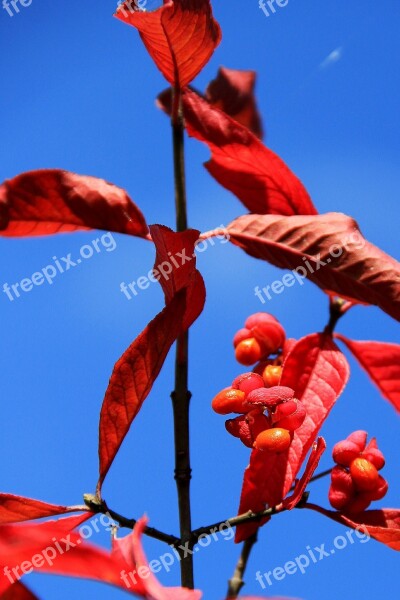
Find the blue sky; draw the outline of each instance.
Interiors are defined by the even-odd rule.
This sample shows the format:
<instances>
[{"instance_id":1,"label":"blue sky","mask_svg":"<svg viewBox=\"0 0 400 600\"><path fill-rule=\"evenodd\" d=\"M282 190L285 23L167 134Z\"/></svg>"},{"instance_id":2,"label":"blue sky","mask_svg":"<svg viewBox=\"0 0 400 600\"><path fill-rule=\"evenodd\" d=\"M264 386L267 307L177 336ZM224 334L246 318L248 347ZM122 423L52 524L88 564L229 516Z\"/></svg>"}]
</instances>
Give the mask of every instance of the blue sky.
<instances>
[{"instance_id":1,"label":"blue sky","mask_svg":"<svg viewBox=\"0 0 400 600\"><path fill-rule=\"evenodd\" d=\"M399 171L399 40L400 10L397 2L293 0L266 18L255 0L225 2L214 0L214 12L223 29L223 42L195 84L203 89L221 65L258 71L257 93L269 144L304 182L320 212L341 211L356 217L366 238L399 258L398 209ZM35 0L12 17L0 8L0 55L2 87L0 180L31 169L55 167L102 177L127 189L148 220L174 226L170 128L166 117L154 107L154 98L166 86L133 29L112 18L115 2L86 3L75 0ZM130 301L120 292L120 283L135 280L151 269L155 255L149 243L115 234L116 249L99 253L67 273L11 302L1 293L0 393L3 398L0 489L57 503L80 504L83 492L93 492L97 477L97 434L99 409L114 362L163 304L162 293L155 284ZM191 331L190 382L192 391L193 519L195 527L236 514L243 470L248 461L248 450L224 431L224 419L210 412L210 399L241 371L233 357L231 339L247 315L262 309L253 287L269 284L284 273L250 258L228 244L218 244L198 258L208 291L206 310ZM381 595L382 583L394 585L398 556L374 541L354 544L309 568L304 575L296 573L262 591L254 573L269 571L302 554L307 546L331 545L346 529L315 514L297 511L274 519L261 533L248 567L246 594L291 596L312 600L352 596L353 600ZM173 360L171 355L123 446L103 489L109 505L129 517L148 513L153 525L169 532L177 532L170 402ZM352 379L323 430L329 447L360 427L376 437L388 460L384 471L391 488L381 505L400 506L398 435L400 420L351 359ZM245 212L240 203L209 177L203 166L209 150L191 139L186 145L190 226L205 230L227 223ZM79 255L81 246L100 236L95 232L38 239L0 239L0 285L14 283L50 264L53 256ZM263 307L281 320L290 336L297 337L321 329L327 321L327 299L309 283L286 290ZM240 549L223 538L196 554L196 583L210 600L222 599ZM90 582L34 574L27 582L43 600L65 600L72 596L111 600L126 597L123 592ZM353 338L399 341L399 325L375 308L356 307L343 320L338 330ZM313 484L311 500L327 506L327 480ZM146 552L152 560L167 551L166 547L146 539ZM179 583L178 564L159 577L167 586ZM107 545L107 534L97 534L92 541ZM321 469L331 466L329 450L321 461Z\"/></svg>"}]
</instances>

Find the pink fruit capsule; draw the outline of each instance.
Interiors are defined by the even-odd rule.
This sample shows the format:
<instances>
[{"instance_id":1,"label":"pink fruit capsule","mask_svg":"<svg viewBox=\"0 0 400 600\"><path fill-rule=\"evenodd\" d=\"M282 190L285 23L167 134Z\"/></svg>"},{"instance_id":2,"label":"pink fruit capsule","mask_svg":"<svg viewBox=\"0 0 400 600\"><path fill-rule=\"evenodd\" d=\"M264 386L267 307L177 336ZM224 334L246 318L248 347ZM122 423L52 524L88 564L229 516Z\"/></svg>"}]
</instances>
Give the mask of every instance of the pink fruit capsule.
<instances>
[{"instance_id":1,"label":"pink fruit capsule","mask_svg":"<svg viewBox=\"0 0 400 600\"><path fill-rule=\"evenodd\" d=\"M243 374L236 377L232 384L232 388L240 390L245 393L245 399L248 394L254 390L261 388L264 388L263 378L259 375L253 372L248 372Z\"/></svg>"}]
</instances>

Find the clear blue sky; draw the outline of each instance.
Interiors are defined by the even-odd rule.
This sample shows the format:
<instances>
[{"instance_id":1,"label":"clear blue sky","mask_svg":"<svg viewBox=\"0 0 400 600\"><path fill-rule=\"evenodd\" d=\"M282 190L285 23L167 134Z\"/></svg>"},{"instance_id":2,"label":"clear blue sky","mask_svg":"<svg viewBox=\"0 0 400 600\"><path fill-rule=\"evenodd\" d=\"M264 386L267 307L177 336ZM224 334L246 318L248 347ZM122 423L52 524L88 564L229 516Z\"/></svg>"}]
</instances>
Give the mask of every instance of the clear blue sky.
<instances>
[{"instance_id":1,"label":"clear blue sky","mask_svg":"<svg viewBox=\"0 0 400 600\"><path fill-rule=\"evenodd\" d=\"M355 216L368 239L399 258L398 206L399 174L399 93L400 9L397 1L293 0L266 18L255 0L214 1L214 12L223 29L224 41L195 83L202 89L221 65L258 71L258 97L270 147L281 155L304 182L320 212L342 211ZM35 168L54 167L102 177L126 188L151 223L174 224L170 131L167 118L154 107L154 98L165 86L134 30L113 18L114 2L35 0L12 18L0 7L1 114L1 180ZM93 492L96 483L98 414L112 366L131 341L162 306L162 292L154 285L129 302L119 289L120 283L134 280L149 271L155 258L150 244L117 234L115 251L102 252L61 276L11 302L0 293L2 430L0 489L57 503L79 503L84 492ZM191 332L192 445L193 461L193 518L195 527L236 514L243 470L248 460L248 450L224 431L224 419L211 413L210 400L241 371L234 362L230 339L248 314L262 309L253 287L269 284L282 273L226 244L207 249L198 260L208 288L207 308ZM147 511L153 525L172 533L177 531L170 406L173 361L171 356L129 435L103 488L110 507L135 518ZM296 574L274 583L263 595L291 595L309 600L378 597L397 581L398 555L372 541L352 545L310 568L304 575ZM388 460L384 472L391 486L382 506L400 506L399 456L398 447L400 419L351 360L352 380L323 430L329 447L355 429L363 428L376 436ZM316 514L297 511L277 517L261 533L248 567L246 593L261 594L254 573L268 571L302 554L307 546L328 545L346 530ZM192 140L186 145L190 225L204 230L226 223L245 212L238 201L214 182L202 167L209 150ZM98 237L96 232L37 239L0 239L0 287L19 281L52 262L52 256L78 255L80 247ZM327 299L309 283L286 290L264 307L281 319L290 336L298 337L323 327L327 319ZM196 555L196 583L210 600L222 599L240 548L222 539ZM72 598L121 599L125 593L91 582L36 575L26 580L43 600L66 600ZM357 307L346 316L338 330L357 339L399 340L399 325L375 308ZM312 500L327 506L328 480L313 485ZM149 558L156 558L167 549L152 540L145 542ZM160 577L167 586L178 584L178 564ZM98 534L92 540L107 545L107 536ZM327 451L320 468L332 465Z\"/></svg>"}]
</instances>

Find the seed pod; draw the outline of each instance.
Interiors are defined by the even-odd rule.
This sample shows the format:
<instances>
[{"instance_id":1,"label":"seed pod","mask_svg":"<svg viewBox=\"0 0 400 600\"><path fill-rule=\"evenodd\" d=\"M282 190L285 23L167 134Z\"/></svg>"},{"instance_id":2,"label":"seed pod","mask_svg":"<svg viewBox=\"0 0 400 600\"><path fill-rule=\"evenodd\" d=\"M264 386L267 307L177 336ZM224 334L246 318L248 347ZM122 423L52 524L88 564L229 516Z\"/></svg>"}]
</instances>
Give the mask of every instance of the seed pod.
<instances>
[{"instance_id":1,"label":"seed pod","mask_svg":"<svg viewBox=\"0 0 400 600\"><path fill-rule=\"evenodd\" d=\"M272 416L273 423L278 427L282 427L291 431L294 431L302 425L306 416L306 410L304 404L296 399L278 404Z\"/></svg>"},{"instance_id":2,"label":"seed pod","mask_svg":"<svg viewBox=\"0 0 400 600\"><path fill-rule=\"evenodd\" d=\"M342 467L337 466L332 469L331 476L331 484L328 497L331 505L337 510L343 510L353 499L356 492L352 478L349 472Z\"/></svg>"},{"instance_id":3,"label":"seed pod","mask_svg":"<svg viewBox=\"0 0 400 600\"><path fill-rule=\"evenodd\" d=\"M292 400L294 396L294 390L285 386L275 386L271 388L261 388L250 392L246 399L247 402L251 404L264 406L270 409L274 407L281 402L286 401Z\"/></svg>"},{"instance_id":4,"label":"seed pod","mask_svg":"<svg viewBox=\"0 0 400 600\"><path fill-rule=\"evenodd\" d=\"M381 500L386 494L388 490L388 484L386 480L381 476L379 475L376 489L370 492L364 492L364 494L368 497L370 501L374 501Z\"/></svg>"},{"instance_id":5,"label":"seed pod","mask_svg":"<svg viewBox=\"0 0 400 600\"><path fill-rule=\"evenodd\" d=\"M232 389L238 389L244 392L245 397L252 391L260 388L264 388L263 378L259 375L253 372L248 372L243 374L236 377L232 384Z\"/></svg>"},{"instance_id":6,"label":"seed pod","mask_svg":"<svg viewBox=\"0 0 400 600\"><path fill-rule=\"evenodd\" d=\"M378 471L383 468L385 464L385 459L383 453L378 449L377 445L376 438L372 438L366 447L362 454L362 456L371 462L375 466Z\"/></svg>"},{"instance_id":7,"label":"seed pod","mask_svg":"<svg viewBox=\"0 0 400 600\"><path fill-rule=\"evenodd\" d=\"M252 337L252 334L250 330L251 329L243 328L239 330L238 330L235 335L233 339L233 344L235 349L239 343L244 340Z\"/></svg>"},{"instance_id":8,"label":"seed pod","mask_svg":"<svg viewBox=\"0 0 400 600\"><path fill-rule=\"evenodd\" d=\"M285 332L282 326L276 318L269 314L260 312L261 313L256 313L248 317L245 323L245 327L251 330L252 334L260 344L264 351L265 356L275 353L283 346L286 337Z\"/></svg>"},{"instance_id":9,"label":"seed pod","mask_svg":"<svg viewBox=\"0 0 400 600\"><path fill-rule=\"evenodd\" d=\"M344 466L349 467L352 461L356 458L360 456L360 450L358 445L353 442L347 439L337 443L334 447L332 455L335 462L340 465Z\"/></svg>"}]
</instances>

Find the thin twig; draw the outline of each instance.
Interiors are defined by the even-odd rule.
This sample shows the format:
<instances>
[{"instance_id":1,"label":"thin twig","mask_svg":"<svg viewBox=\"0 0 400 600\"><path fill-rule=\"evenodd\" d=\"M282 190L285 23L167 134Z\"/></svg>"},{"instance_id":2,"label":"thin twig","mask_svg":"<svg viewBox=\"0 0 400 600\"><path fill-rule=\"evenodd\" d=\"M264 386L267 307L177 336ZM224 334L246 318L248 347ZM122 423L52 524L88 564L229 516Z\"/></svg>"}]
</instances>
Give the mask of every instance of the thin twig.
<instances>
[{"instance_id":1,"label":"thin twig","mask_svg":"<svg viewBox=\"0 0 400 600\"><path fill-rule=\"evenodd\" d=\"M231 527L235 527L239 525L255 521L259 521L285 510L280 507L275 507L273 508L268 508L262 511L255 513L253 511L249 511L240 515L226 519L226 520L215 523L211 525L204 526L197 529L192 532L192 538L195 543L200 537L200 536L213 533L223 525Z\"/></svg>"},{"instance_id":2,"label":"thin twig","mask_svg":"<svg viewBox=\"0 0 400 600\"><path fill-rule=\"evenodd\" d=\"M325 470L315 475L310 479L309 483L311 483L323 478L331 474L332 470L332 466L331 468Z\"/></svg>"},{"instance_id":3,"label":"thin twig","mask_svg":"<svg viewBox=\"0 0 400 600\"><path fill-rule=\"evenodd\" d=\"M244 581L243 579L249 557L252 549L254 545L257 541L257 533L255 533L244 542L241 553L239 558L233 575L231 579L229 580L228 585L227 599L236 599L244 585Z\"/></svg>"},{"instance_id":4,"label":"thin twig","mask_svg":"<svg viewBox=\"0 0 400 600\"><path fill-rule=\"evenodd\" d=\"M85 494L84 497L85 504L92 512L104 514L110 517L122 527L133 529L137 522L137 520L124 517L115 511L109 508L104 500L99 500L97 497L90 494ZM168 534L152 527L145 527L144 534L167 544L175 546L180 543L180 539L173 535Z\"/></svg>"},{"instance_id":5,"label":"thin twig","mask_svg":"<svg viewBox=\"0 0 400 600\"><path fill-rule=\"evenodd\" d=\"M255 521L260 521L267 517L269 517L287 510L280 505L272 508L268 508L256 513L249 511L240 515L209 525L198 528L192 532L192 538L195 544L200 536L206 534L210 534L219 529L223 524L233 527ZM311 478L309 483L316 481L330 474L332 469L328 469L315 475ZM301 505L301 500L298 504ZM290 488L293 489L294 485Z\"/></svg>"}]
</instances>

